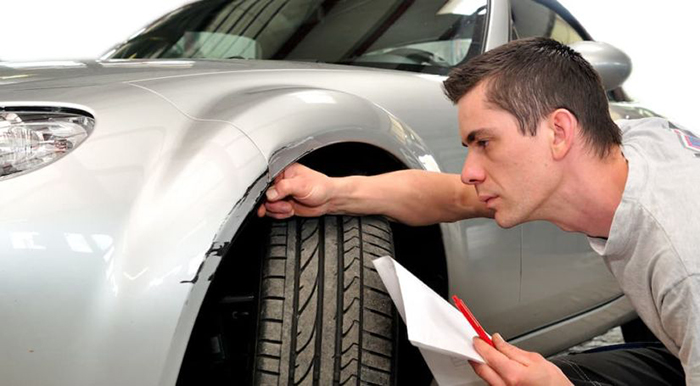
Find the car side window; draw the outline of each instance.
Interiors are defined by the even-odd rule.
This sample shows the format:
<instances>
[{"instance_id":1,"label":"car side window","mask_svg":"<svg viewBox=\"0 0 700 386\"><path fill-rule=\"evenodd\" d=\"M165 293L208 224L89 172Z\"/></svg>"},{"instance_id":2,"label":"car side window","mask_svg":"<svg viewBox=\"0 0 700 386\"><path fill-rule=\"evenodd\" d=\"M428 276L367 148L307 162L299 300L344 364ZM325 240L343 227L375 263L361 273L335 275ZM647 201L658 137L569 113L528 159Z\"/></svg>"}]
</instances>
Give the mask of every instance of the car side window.
<instances>
[{"instance_id":1,"label":"car side window","mask_svg":"<svg viewBox=\"0 0 700 386\"><path fill-rule=\"evenodd\" d=\"M558 14L549 8L533 0L519 0L511 2L511 8L514 34L516 38L536 37L548 37L567 45L576 42L584 40L578 32Z\"/></svg>"},{"instance_id":2,"label":"car side window","mask_svg":"<svg viewBox=\"0 0 700 386\"><path fill-rule=\"evenodd\" d=\"M536 0L513 0L511 3L511 15L512 19L511 30L511 39L534 37L548 37L567 45L577 42L585 40L577 30L561 16L552 9L542 4ZM606 92L607 96L610 101L622 101L629 100L622 88Z\"/></svg>"}]
</instances>

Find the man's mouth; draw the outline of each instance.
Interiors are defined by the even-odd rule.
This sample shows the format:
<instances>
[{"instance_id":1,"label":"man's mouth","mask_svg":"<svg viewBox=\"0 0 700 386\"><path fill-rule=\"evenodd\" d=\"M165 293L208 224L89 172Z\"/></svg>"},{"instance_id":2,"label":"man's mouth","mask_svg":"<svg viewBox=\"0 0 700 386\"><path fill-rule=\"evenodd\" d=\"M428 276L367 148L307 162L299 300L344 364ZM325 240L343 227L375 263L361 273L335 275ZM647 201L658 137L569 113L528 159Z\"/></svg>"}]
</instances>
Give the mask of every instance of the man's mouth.
<instances>
[{"instance_id":1,"label":"man's mouth","mask_svg":"<svg viewBox=\"0 0 700 386\"><path fill-rule=\"evenodd\" d=\"M479 195L478 197L480 201L484 202L488 209L489 207L490 209L490 204L492 204L494 199L498 197L494 195Z\"/></svg>"}]
</instances>

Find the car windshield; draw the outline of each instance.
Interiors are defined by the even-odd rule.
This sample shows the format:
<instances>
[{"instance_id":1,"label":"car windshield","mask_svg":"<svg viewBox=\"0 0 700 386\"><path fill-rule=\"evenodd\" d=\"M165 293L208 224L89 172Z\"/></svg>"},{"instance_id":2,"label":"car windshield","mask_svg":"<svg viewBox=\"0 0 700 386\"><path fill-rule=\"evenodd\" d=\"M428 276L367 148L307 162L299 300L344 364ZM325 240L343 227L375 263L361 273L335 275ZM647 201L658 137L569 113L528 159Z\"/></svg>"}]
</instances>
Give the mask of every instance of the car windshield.
<instances>
[{"instance_id":1,"label":"car windshield","mask_svg":"<svg viewBox=\"0 0 700 386\"><path fill-rule=\"evenodd\" d=\"M482 52L486 8L486 0L214 0L205 0L189 4L166 15L105 55L103 59L169 58L220 59L260 59L306 61L357 65L441 74L446 74L450 68Z\"/></svg>"}]
</instances>

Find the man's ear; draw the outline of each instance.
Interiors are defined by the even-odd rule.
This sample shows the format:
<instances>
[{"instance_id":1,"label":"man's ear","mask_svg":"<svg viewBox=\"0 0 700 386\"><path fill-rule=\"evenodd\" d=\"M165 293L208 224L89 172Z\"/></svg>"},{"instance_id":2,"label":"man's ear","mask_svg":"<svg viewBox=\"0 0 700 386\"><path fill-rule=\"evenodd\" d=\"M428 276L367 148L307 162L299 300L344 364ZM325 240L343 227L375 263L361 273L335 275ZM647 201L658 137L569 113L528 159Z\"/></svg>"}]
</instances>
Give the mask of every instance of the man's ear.
<instances>
[{"instance_id":1,"label":"man's ear","mask_svg":"<svg viewBox=\"0 0 700 386\"><path fill-rule=\"evenodd\" d=\"M578 130L578 121L574 115L567 109L560 108L552 112L548 117L548 122L551 133L551 145L552 157L556 160L560 160L564 158L573 145L576 134Z\"/></svg>"}]
</instances>

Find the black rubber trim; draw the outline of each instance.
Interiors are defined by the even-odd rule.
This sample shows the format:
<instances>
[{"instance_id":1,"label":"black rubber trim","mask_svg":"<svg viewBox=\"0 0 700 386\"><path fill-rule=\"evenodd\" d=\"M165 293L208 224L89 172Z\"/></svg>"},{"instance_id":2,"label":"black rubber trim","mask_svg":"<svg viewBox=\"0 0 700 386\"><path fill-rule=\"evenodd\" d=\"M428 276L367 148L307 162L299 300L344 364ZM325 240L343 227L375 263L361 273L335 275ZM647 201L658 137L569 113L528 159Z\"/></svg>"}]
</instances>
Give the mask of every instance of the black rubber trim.
<instances>
[{"instance_id":1,"label":"black rubber trim","mask_svg":"<svg viewBox=\"0 0 700 386\"><path fill-rule=\"evenodd\" d=\"M0 112L34 112L57 113L65 113L69 114L80 115L93 119L95 119L93 115L83 110L78 109L74 108L53 106L0 106Z\"/></svg>"}]
</instances>

